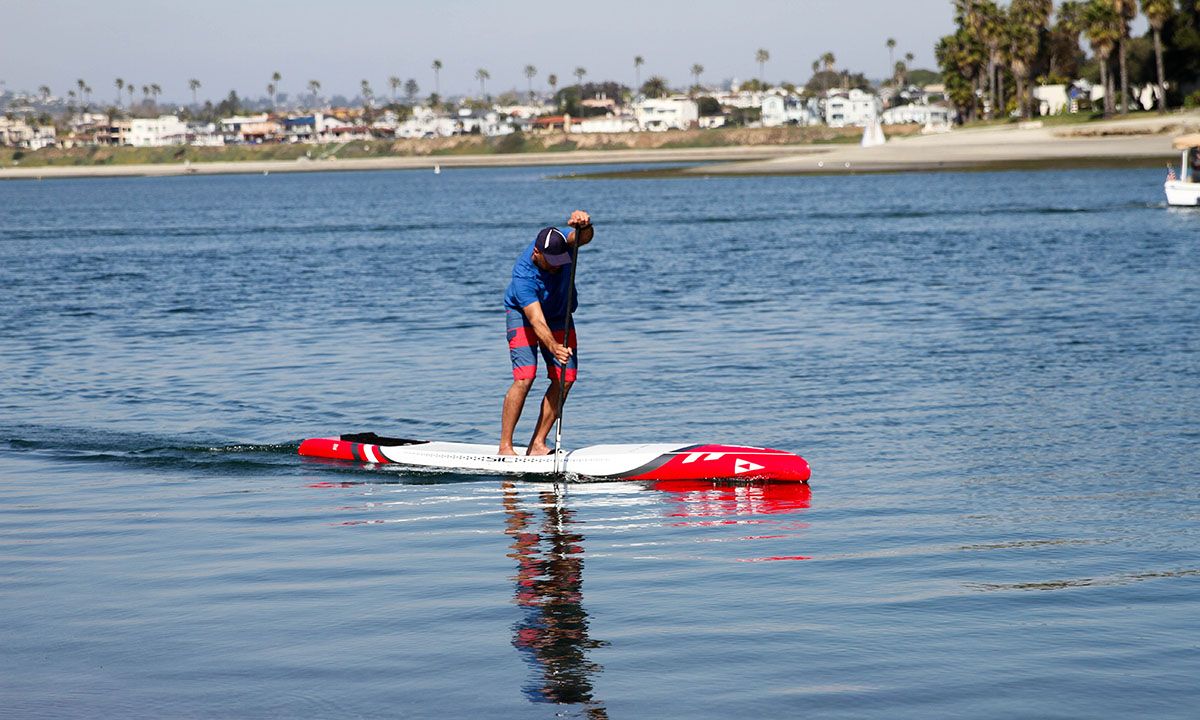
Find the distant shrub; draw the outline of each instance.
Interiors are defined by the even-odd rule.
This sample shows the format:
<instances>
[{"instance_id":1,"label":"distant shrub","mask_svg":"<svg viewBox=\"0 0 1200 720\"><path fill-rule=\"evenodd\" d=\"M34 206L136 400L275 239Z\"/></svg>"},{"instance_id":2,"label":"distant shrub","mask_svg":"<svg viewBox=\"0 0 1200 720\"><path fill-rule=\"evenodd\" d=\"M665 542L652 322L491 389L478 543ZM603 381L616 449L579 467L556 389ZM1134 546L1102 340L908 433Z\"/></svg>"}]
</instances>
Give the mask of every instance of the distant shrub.
<instances>
[{"instance_id":1,"label":"distant shrub","mask_svg":"<svg viewBox=\"0 0 1200 720\"><path fill-rule=\"evenodd\" d=\"M1198 90L1184 98L1184 107L1189 108L1193 108L1200 107L1200 90Z\"/></svg>"},{"instance_id":2,"label":"distant shrub","mask_svg":"<svg viewBox=\"0 0 1200 720\"><path fill-rule=\"evenodd\" d=\"M494 145L495 152L500 153L512 153L521 152L525 146L525 136L521 131L502 136Z\"/></svg>"}]
</instances>

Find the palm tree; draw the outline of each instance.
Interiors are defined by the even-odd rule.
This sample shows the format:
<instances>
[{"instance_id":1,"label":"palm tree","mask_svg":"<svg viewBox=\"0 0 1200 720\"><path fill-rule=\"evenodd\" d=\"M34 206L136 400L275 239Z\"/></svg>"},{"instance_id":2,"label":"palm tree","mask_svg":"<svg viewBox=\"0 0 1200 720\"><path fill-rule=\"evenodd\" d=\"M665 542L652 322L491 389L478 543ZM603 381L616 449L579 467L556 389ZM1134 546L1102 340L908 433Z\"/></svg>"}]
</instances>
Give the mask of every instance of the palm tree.
<instances>
[{"instance_id":1,"label":"palm tree","mask_svg":"<svg viewBox=\"0 0 1200 720\"><path fill-rule=\"evenodd\" d=\"M1158 104L1160 113L1166 113L1166 101L1162 44L1161 39L1161 32L1165 23L1174 13L1174 0L1140 0L1141 8L1148 20L1153 32L1157 69L1158 89Z\"/></svg>"},{"instance_id":2,"label":"palm tree","mask_svg":"<svg viewBox=\"0 0 1200 720\"><path fill-rule=\"evenodd\" d=\"M532 88L532 79L537 75L537 69L533 64L529 64L524 67L524 75L526 76L528 83L528 95L530 100L532 101L534 94Z\"/></svg>"},{"instance_id":3,"label":"palm tree","mask_svg":"<svg viewBox=\"0 0 1200 720\"><path fill-rule=\"evenodd\" d=\"M321 84L318 80L312 79L307 82L308 89L313 97L313 102L315 105L318 101L318 95L321 88Z\"/></svg>"},{"instance_id":4,"label":"palm tree","mask_svg":"<svg viewBox=\"0 0 1200 720\"><path fill-rule=\"evenodd\" d=\"M134 96L136 89L135 84L131 83L127 83L126 90L129 95L129 105L132 110L134 100Z\"/></svg>"},{"instance_id":5,"label":"palm tree","mask_svg":"<svg viewBox=\"0 0 1200 720\"><path fill-rule=\"evenodd\" d=\"M434 59L431 66L435 74L435 94L440 95L440 71L443 67L443 62L439 59Z\"/></svg>"},{"instance_id":6,"label":"palm tree","mask_svg":"<svg viewBox=\"0 0 1200 720\"><path fill-rule=\"evenodd\" d=\"M389 76L387 83L391 91L391 98L393 105L396 101L396 91L402 86L403 82L398 76L392 75L394 76Z\"/></svg>"},{"instance_id":7,"label":"palm tree","mask_svg":"<svg viewBox=\"0 0 1200 720\"><path fill-rule=\"evenodd\" d=\"M644 59L641 55L637 55L634 57L635 77L635 88L640 88L641 83L640 78L640 68L645 63Z\"/></svg>"},{"instance_id":8,"label":"palm tree","mask_svg":"<svg viewBox=\"0 0 1200 720\"><path fill-rule=\"evenodd\" d=\"M43 103L47 103L52 93L51 88L46 85L42 85L38 87L38 91L41 96Z\"/></svg>"},{"instance_id":9,"label":"palm tree","mask_svg":"<svg viewBox=\"0 0 1200 720\"><path fill-rule=\"evenodd\" d=\"M201 82L197 79L189 79L188 85L193 95L193 105L197 105L197 99L196 92L201 86Z\"/></svg>"},{"instance_id":10,"label":"palm tree","mask_svg":"<svg viewBox=\"0 0 1200 720\"><path fill-rule=\"evenodd\" d=\"M274 109L274 100L276 89L276 85L273 83L267 83L266 90L267 94L271 101L272 109Z\"/></svg>"},{"instance_id":11,"label":"palm tree","mask_svg":"<svg viewBox=\"0 0 1200 720\"><path fill-rule=\"evenodd\" d=\"M1007 48L1005 17L1002 10L991 0L980 0L974 3L970 17L972 32L987 50L987 75L989 98L988 118L995 117L996 110L1002 103L1003 89L997 87L998 68Z\"/></svg>"},{"instance_id":12,"label":"palm tree","mask_svg":"<svg viewBox=\"0 0 1200 720\"><path fill-rule=\"evenodd\" d=\"M690 72L694 79L693 92L700 87L700 77L704 71L704 66L698 63L694 63L690 68Z\"/></svg>"},{"instance_id":13,"label":"palm tree","mask_svg":"<svg viewBox=\"0 0 1200 720\"><path fill-rule=\"evenodd\" d=\"M360 88L361 94L364 100L364 108L369 111L371 107L373 98L373 92L368 80L364 79L360 81Z\"/></svg>"},{"instance_id":14,"label":"palm tree","mask_svg":"<svg viewBox=\"0 0 1200 720\"><path fill-rule=\"evenodd\" d=\"M1055 38L1052 42L1049 60L1049 75L1056 76L1063 74L1073 74L1078 48L1079 36L1083 29L1082 15L1086 0L1066 0L1058 7L1053 32Z\"/></svg>"},{"instance_id":15,"label":"palm tree","mask_svg":"<svg viewBox=\"0 0 1200 720\"><path fill-rule=\"evenodd\" d=\"M573 74L577 77L577 83L580 87L580 96L582 99L582 82L588 71L583 67L579 66L581 67L576 67Z\"/></svg>"},{"instance_id":16,"label":"palm tree","mask_svg":"<svg viewBox=\"0 0 1200 720\"><path fill-rule=\"evenodd\" d=\"M143 105L148 106L149 102L150 90L150 86L145 84L141 86L141 90L143 95Z\"/></svg>"},{"instance_id":17,"label":"palm tree","mask_svg":"<svg viewBox=\"0 0 1200 720\"><path fill-rule=\"evenodd\" d=\"M669 88L665 79L660 76L651 76L642 87L641 91L644 96L648 98L660 98L669 94Z\"/></svg>"},{"instance_id":18,"label":"palm tree","mask_svg":"<svg viewBox=\"0 0 1200 720\"><path fill-rule=\"evenodd\" d=\"M276 89L271 92L271 102L273 108L277 103L277 98L275 93L282 78L280 71L275 71L272 75L272 87Z\"/></svg>"},{"instance_id":19,"label":"palm tree","mask_svg":"<svg viewBox=\"0 0 1200 720\"><path fill-rule=\"evenodd\" d=\"M475 78L480 81L481 94L481 98L486 99L485 83L490 77L490 73L484 68L478 68L475 74Z\"/></svg>"},{"instance_id":20,"label":"palm tree","mask_svg":"<svg viewBox=\"0 0 1200 720\"><path fill-rule=\"evenodd\" d=\"M419 91L419 86L416 80L411 78L405 82L404 87L407 101L410 105L415 103L417 94Z\"/></svg>"},{"instance_id":21,"label":"palm tree","mask_svg":"<svg viewBox=\"0 0 1200 720\"><path fill-rule=\"evenodd\" d=\"M1119 27L1118 47L1122 103L1121 114L1127 114L1129 110L1129 87L1127 65L1126 60L1128 40L1130 39L1130 22L1137 14L1138 4L1136 0L1113 0L1115 6L1121 20Z\"/></svg>"},{"instance_id":22,"label":"palm tree","mask_svg":"<svg viewBox=\"0 0 1200 720\"><path fill-rule=\"evenodd\" d=\"M1109 69L1110 56L1120 37L1122 19L1111 0L1090 0L1083 13L1084 31L1093 50L1100 62L1101 80L1105 90L1104 97L1104 111L1107 115L1114 111L1112 84Z\"/></svg>"},{"instance_id":23,"label":"palm tree","mask_svg":"<svg viewBox=\"0 0 1200 720\"><path fill-rule=\"evenodd\" d=\"M150 92L153 97L155 111L157 111L157 106L158 98L161 94L162 91L160 86L156 83L152 83L150 86Z\"/></svg>"},{"instance_id":24,"label":"palm tree","mask_svg":"<svg viewBox=\"0 0 1200 720\"><path fill-rule=\"evenodd\" d=\"M84 99L85 105L90 105L90 96L93 90L91 86L85 84L83 90L85 98Z\"/></svg>"},{"instance_id":25,"label":"palm tree","mask_svg":"<svg viewBox=\"0 0 1200 720\"><path fill-rule=\"evenodd\" d=\"M77 79L76 84L79 91L81 97L87 85L86 81L82 79Z\"/></svg>"},{"instance_id":26,"label":"palm tree","mask_svg":"<svg viewBox=\"0 0 1200 720\"><path fill-rule=\"evenodd\" d=\"M756 51L755 59L759 66L760 70L759 76L760 80L765 83L765 63L769 61L770 57L768 50L761 48Z\"/></svg>"},{"instance_id":27,"label":"palm tree","mask_svg":"<svg viewBox=\"0 0 1200 720\"><path fill-rule=\"evenodd\" d=\"M125 86L125 81L119 77L115 79L114 84L118 91L117 93L116 106L119 108L121 104L121 97L122 91Z\"/></svg>"},{"instance_id":28,"label":"palm tree","mask_svg":"<svg viewBox=\"0 0 1200 720\"><path fill-rule=\"evenodd\" d=\"M830 52L827 52L821 55L820 60L825 71L831 73L836 65L836 59L834 53Z\"/></svg>"},{"instance_id":29,"label":"palm tree","mask_svg":"<svg viewBox=\"0 0 1200 720\"><path fill-rule=\"evenodd\" d=\"M1045 0L1013 0L1007 12L1005 33L1007 41L1007 54L1011 70L1017 85L1016 93L1018 113L1019 117L1028 117L1031 113L1026 110L1026 84L1031 67L1035 61L1040 44L1039 31L1047 20L1051 9L1044 9ZM1041 17L1044 10L1045 18Z\"/></svg>"},{"instance_id":30,"label":"palm tree","mask_svg":"<svg viewBox=\"0 0 1200 720\"><path fill-rule=\"evenodd\" d=\"M891 37L888 37L885 43L889 53L889 66L895 66L894 55L894 48L896 47L897 43L895 39Z\"/></svg>"},{"instance_id":31,"label":"palm tree","mask_svg":"<svg viewBox=\"0 0 1200 720\"><path fill-rule=\"evenodd\" d=\"M547 77L547 82L551 89L552 96L556 95L556 87L558 83L558 76L555 74L549 74Z\"/></svg>"}]
</instances>

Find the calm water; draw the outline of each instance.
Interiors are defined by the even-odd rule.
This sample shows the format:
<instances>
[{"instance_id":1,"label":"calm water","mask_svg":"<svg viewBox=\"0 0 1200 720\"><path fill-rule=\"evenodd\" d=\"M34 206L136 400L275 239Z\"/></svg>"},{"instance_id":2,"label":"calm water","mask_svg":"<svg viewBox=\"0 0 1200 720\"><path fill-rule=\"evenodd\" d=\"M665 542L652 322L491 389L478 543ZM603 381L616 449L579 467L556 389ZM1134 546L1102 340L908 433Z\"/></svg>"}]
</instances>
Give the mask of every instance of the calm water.
<instances>
[{"instance_id":1,"label":"calm water","mask_svg":"<svg viewBox=\"0 0 1200 720\"><path fill-rule=\"evenodd\" d=\"M667 180L551 180L562 169L525 169L0 183L0 704L6 717L242 718L347 717L1193 717L1200 698L1200 418L1200 214L1163 208L1160 170ZM360 430L472 442L495 441L501 397L510 379L500 298L514 258L537 230L578 206L593 211L599 234L580 261L581 376L565 418L567 444L677 440L770 445L803 453L814 469L811 489L744 486L547 485L483 475L427 474L304 461L293 453L302 437ZM532 402L517 434L531 431Z\"/></svg>"}]
</instances>

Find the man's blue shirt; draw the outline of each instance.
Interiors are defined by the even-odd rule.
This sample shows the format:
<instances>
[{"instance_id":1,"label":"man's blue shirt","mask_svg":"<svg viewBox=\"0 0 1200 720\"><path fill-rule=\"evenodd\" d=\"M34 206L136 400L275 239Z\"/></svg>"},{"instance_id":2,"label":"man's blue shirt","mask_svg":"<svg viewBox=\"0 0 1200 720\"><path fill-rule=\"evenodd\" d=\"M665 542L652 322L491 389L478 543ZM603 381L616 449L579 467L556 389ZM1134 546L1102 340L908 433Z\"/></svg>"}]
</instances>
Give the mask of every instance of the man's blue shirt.
<instances>
[{"instance_id":1,"label":"man's blue shirt","mask_svg":"<svg viewBox=\"0 0 1200 720\"><path fill-rule=\"evenodd\" d=\"M524 307L536 301L540 303L544 315L547 321L564 320L567 314L566 305L567 296L571 281L571 265L564 266L556 273L541 270L532 260L535 241L531 241L518 259L512 271L512 279L505 293L504 304L506 308L522 311ZM571 313L578 308L578 293L574 292ZM572 230L568 228L562 228L563 236L567 237ZM572 249L572 256L576 255L578 249Z\"/></svg>"}]
</instances>

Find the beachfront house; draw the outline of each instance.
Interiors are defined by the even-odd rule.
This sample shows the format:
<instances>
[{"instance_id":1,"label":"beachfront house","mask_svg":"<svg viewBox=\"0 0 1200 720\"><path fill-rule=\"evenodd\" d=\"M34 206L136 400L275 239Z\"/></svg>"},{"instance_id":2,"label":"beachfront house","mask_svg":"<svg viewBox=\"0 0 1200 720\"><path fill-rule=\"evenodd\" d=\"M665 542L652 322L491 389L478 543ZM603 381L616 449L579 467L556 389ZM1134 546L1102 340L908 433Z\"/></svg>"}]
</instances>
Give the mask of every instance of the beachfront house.
<instances>
[{"instance_id":1,"label":"beachfront house","mask_svg":"<svg viewBox=\"0 0 1200 720\"><path fill-rule=\"evenodd\" d=\"M573 133L610 133L637 132L639 128L637 120L630 116L611 112L601 117L570 118L569 131Z\"/></svg>"},{"instance_id":2,"label":"beachfront house","mask_svg":"<svg viewBox=\"0 0 1200 720\"><path fill-rule=\"evenodd\" d=\"M731 90L719 92L712 95L723 107L743 109L758 108L762 106L766 94L760 91L739 90L735 80Z\"/></svg>"},{"instance_id":3,"label":"beachfront house","mask_svg":"<svg viewBox=\"0 0 1200 720\"><path fill-rule=\"evenodd\" d=\"M395 136L401 138L422 138L449 137L455 134L457 123L455 119L448 114L440 113L428 107L419 106L413 108L412 115L396 128Z\"/></svg>"},{"instance_id":4,"label":"beachfront house","mask_svg":"<svg viewBox=\"0 0 1200 720\"><path fill-rule=\"evenodd\" d=\"M776 127L784 125L815 125L821 123L821 116L815 98L807 100L793 95L768 94L762 99L761 112L761 122L764 127Z\"/></svg>"},{"instance_id":5,"label":"beachfront house","mask_svg":"<svg viewBox=\"0 0 1200 720\"><path fill-rule=\"evenodd\" d=\"M283 129L281 124L272 120L267 112L251 116L234 116L220 120L221 131L226 144L246 143L251 144L257 144L278 139L282 135Z\"/></svg>"},{"instance_id":6,"label":"beachfront house","mask_svg":"<svg viewBox=\"0 0 1200 720\"><path fill-rule=\"evenodd\" d=\"M332 128L345 124L340 120L320 112L316 112L307 115L286 117L283 122L283 140L290 143L322 143L332 141Z\"/></svg>"},{"instance_id":7,"label":"beachfront house","mask_svg":"<svg viewBox=\"0 0 1200 720\"><path fill-rule=\"evenodd\" d=\"M828 126L836 128L851 126L864 127L873 122L882 111L882 103L879 97L856 88L848 90L833 90L829 92L825 101L825 122Z\"/></svg>"},{"instance_id":8,"label":"beachfront house","mask_svg":"<svg viewBox=\"0 0 1200 720\"><path fill-rule=\"evenodd\" d=\"M188 124L188 144L199 147L216 147L224 145L224 137L216 123L206 123L197 122Z\"/></svg>"},{"instance_id":9,"label":"beachfront house","mask_svg":"<svg viewBox=\"0 0 1200 720\"><path fill-rule=\"evenodd\" d=\"M685 96L673 96L666 98L642 98L633 104L634 117L639 128L648 131L665 131L673 129L688 129L699 122L699 106L695 101Z\"/></svg>"},{"instance_id":10,"label":"beachfront house","mask_svg":"<svg viewBox=\"0 0 1200 720\"><path fill-rule=\"evenodd\" d=\"M0 115L0 145L36 150L56 145L56 131L53 125L32 125L20 118L10 119Z\"/></svg>"},{"instance_id":11,"label":"beachfront house","mask_svg":"<svg viewBox=\"0 0 1200 720\"><path fill-rule=\"evenodd\" d=\"M122 144L138 147L157 147L183 144L187 142L187 125L174 115L162 115L156 118L134 118L128 121L127 131L122 139Z\"/></svg>"},{"instance_id":12,"label":"beachfront house","mask_svg":"<svg viewBox=\"0 0 1200 720\"><path fill-rule=\"evenodd\" d=\"M890 107L882 113L882 123L886 125L915 124L936 128L948 127L951 123L952 111L945 103L917 102Z\"/></svg>"},{"instance_id":13,"label":"beachfront house","mask_svg":"<svg viewBox=\"0 0 1200 720\"><path fill-rule=\"evenodd\" d=\"M1069 95L1069 86L1064 84L1051 84L1047 85L1038 85L1033 88L1033 96L1039 107L1039 116L1056 115L1069 110L1072 99Z\"/></svg>"}]
</instances>

